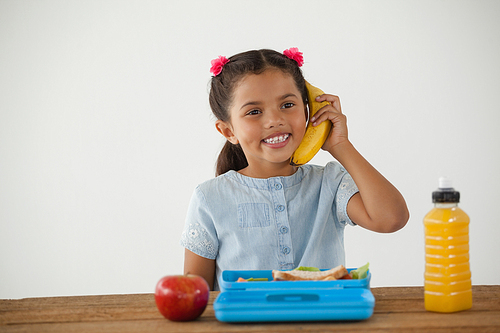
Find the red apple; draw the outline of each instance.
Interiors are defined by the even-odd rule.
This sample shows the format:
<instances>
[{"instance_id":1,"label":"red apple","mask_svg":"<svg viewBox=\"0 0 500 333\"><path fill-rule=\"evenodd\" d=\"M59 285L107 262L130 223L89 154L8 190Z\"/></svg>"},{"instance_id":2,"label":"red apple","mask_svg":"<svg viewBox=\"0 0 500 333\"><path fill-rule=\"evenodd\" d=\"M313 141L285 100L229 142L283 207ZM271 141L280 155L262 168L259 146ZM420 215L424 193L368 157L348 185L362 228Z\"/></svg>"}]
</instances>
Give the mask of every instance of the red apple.
<instances>
[{"instance_id":1,"label":"red apple","mask_svg":"<svg viewBox=\"0 0 500 333\"><path fill-rule=\"evenodd\" d=\"M159 280L156 286L155 293L155 298L156 304L161 314L166 318L173 321L189 321L198 318L204 311L208 302L209 296L209 287L207 282L201 276L190 274L178 275L166 276Z\"/></svg>"}]
</instances>

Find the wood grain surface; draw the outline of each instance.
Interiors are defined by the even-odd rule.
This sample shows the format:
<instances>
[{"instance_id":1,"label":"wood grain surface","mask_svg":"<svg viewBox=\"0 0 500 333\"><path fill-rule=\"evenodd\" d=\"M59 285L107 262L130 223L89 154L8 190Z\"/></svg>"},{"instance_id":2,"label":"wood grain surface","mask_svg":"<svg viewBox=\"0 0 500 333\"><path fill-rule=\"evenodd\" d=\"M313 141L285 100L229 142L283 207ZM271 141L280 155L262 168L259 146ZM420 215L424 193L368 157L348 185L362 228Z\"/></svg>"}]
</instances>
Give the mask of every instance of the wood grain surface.
<instances>
[{"instance_id":1,"label":"wood grain surface","mask_svg":"<svg viewBox=\"0 0 500 333\"><path fill-rule=\"evenodd\" d=\"M429 312L424 309L423 287L387 287L371 289L376 301L373 316L363 321L355 321L260 323L252 323L230 324L217 321L213 308L213 303L219 292L211 292L209 304L201 317L191 322L172 322L162 317L156 307L153 294L106 295L34 298L12 300L0 299L0 332L187 332L343 332L500 332L500 285L487 285L485 286L473 286L473 306L471 310L448 314L444 314Z\"/></svg>"}]
</instances>

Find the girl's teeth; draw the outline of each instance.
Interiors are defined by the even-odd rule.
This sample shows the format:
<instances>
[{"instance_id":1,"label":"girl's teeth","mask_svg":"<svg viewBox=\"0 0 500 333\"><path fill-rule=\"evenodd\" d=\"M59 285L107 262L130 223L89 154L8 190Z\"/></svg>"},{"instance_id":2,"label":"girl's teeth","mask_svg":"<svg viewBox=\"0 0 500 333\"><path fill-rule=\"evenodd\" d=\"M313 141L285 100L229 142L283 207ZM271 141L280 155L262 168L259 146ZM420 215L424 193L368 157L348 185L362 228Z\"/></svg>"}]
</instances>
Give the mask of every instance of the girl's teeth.
<instances>
[{"instance_id":1,"label":"girl's teeth","mask_svg":"<svg viewBox=\"0 0 500 333\"><path fill-rule=\"evenodd\" d=\"M289 136L288 134L284 135L283 135L271 138L263 141L267 142L265 143L270 143L272 144L284 142Z\"/></svg>"}]
</instances>

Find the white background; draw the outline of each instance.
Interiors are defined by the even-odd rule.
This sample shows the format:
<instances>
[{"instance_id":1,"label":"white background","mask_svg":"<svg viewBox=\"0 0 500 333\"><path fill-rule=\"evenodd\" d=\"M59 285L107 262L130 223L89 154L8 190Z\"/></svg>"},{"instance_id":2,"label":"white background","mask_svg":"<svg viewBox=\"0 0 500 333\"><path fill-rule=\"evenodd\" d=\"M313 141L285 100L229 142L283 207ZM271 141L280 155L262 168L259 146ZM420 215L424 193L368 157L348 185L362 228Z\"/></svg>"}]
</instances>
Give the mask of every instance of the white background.
<instances>
[{"instance_id":1,"label":"white background","mask_svg":"<svg viewBox=\"0 0 500 333\"><path fill-rule=\"evenodd\" d=\"M500 219L500 101L500 1L263 1L31 1L0 0L0 298L121 293L150 293L162 275L183 273L183 248L178 244L188 203L195 185L214 176L214 162L224 140L215 129L208 102L209 61L219 55L229 56L250 49L299 47L305 58L303 69L306 79L326 92L339 95L348 121L350 138L359 151L404 194L412 217L405 228L393 234L377 234L358 227L347 227L345 237L347 267L356 267L371 262L372 286L423 285L424 258L423 217L432 208L431 195L441 175L451 177L462 196L461 206L470 216L470 253L473 284L500 284ZM332 158L320 151L312 163L324 164Z\"/></svg>"}]
</instances>

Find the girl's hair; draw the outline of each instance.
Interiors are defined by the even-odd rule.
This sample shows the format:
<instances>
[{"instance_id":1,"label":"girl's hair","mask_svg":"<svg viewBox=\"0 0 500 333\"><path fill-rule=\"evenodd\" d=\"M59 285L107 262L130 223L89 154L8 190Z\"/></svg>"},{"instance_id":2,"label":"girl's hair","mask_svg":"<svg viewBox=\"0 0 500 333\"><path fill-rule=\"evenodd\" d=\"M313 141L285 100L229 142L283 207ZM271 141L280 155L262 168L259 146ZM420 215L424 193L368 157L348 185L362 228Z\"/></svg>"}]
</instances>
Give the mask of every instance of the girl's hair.
<instances>
[{"instance_id":1,"label":"girl's hair","mask_svg":"<svg viewBox=\"0 0 500 333\"><path fill-rule=\"evenodd\" d=\"M307 91L304 78L301 70L297 62L280 53L273 50L265 49L253 50L237 54L229 58L229 62L225 64L221 72L212 78L209 99L210 104L212 111L216 118L225 122L230 122L230 110L235 86L242 78L248 74L260 74L269 69L277 69L291 76L301 94L304 104L307 105ZM249 165L240 144L234 145L227 140L218 157L216 167L216 176L220 175L230 170L238 171Z\"/></svg>"}]
</instances>

